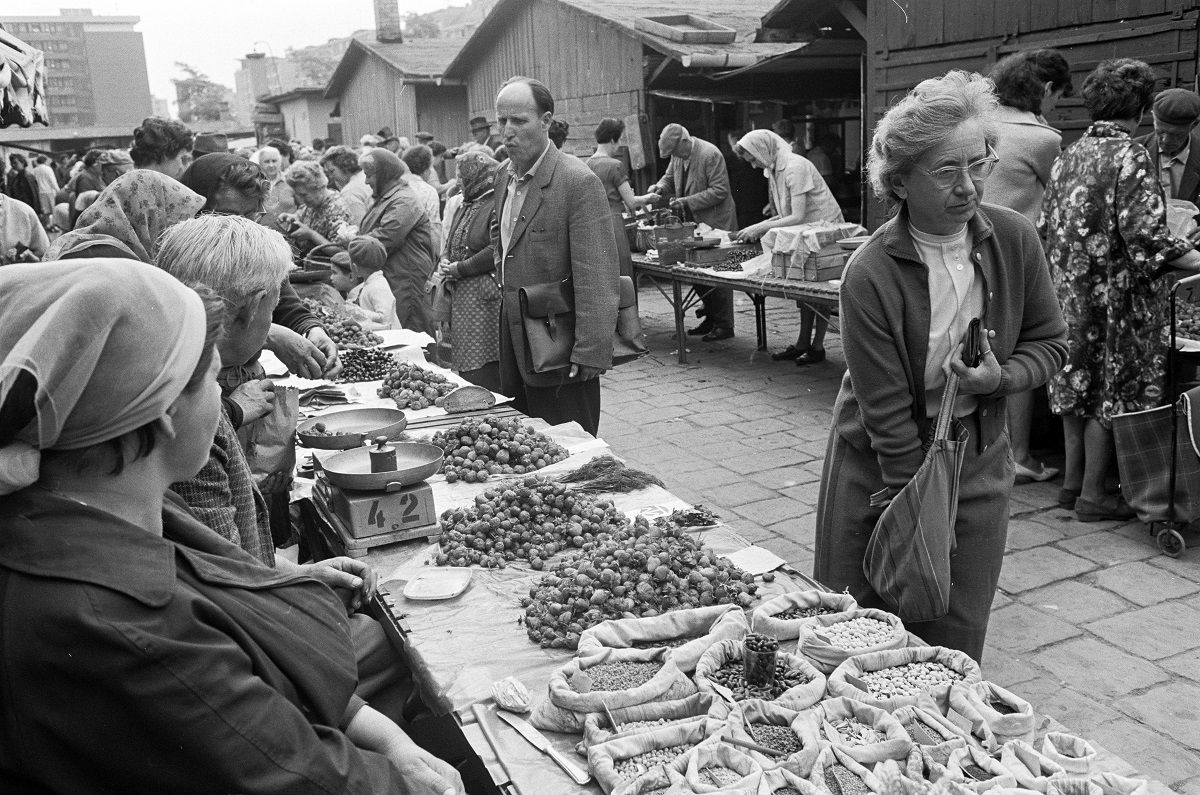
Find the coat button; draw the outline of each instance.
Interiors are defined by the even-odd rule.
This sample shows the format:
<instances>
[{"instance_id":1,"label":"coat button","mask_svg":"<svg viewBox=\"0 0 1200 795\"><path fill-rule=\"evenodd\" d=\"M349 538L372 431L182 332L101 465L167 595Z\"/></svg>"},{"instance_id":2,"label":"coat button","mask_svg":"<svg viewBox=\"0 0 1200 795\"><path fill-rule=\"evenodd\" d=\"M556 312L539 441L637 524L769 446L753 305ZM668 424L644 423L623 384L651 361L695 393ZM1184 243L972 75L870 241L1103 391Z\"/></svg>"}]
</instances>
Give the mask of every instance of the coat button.
<instances>
[{"instance_id":1,"label":"coat button","mask_svg":"<svg viewBox=\"0 0 1200 795\"><path fill-rule=\"evenodd\" d=\"M982 409L981 412L981 416L985 417L988 416L989 410L987 409Z\"/></svg>"}]
</instances>

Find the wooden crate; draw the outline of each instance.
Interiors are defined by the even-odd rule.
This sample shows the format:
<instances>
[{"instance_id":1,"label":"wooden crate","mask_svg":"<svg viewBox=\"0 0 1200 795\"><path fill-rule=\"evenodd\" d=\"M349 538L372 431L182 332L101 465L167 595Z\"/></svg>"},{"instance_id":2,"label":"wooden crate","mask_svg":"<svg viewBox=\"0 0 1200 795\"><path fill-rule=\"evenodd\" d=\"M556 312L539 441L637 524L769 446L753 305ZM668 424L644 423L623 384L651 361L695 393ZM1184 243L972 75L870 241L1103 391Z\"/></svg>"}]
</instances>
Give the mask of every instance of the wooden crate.
<instances>
[{"instance_id":1,"label":"wooden crate","mask_svg":"<svg viewBox=\"0 0 1200 795\"><path fill-rule=\"evenodd\" d=\"M845 252L836 246L830 246L810 255L801 262L794 261L791 253L777 253L772 255L772 277L804 281L828 281L841 278L846 264Z\"/></svg>"},{"instance_id":2,"label":"wooden crate","mask_svg":"<svg viewBox=\"0 0 1200 795\"><path fill-rule=\"evenodd\" d=\"M735 41L737 35L735 30L719 24L705 18L690 14L680 14L648 17L639 17L634 19L635 29L672 41L683 43L729 44Z\"/></svg>"},{"instance_id":3,"label":"wooden crate","mask_svg":"<svg viewBox=\"0 0 1200 795\"><path fill-rule=\"evenodd\" d=\"M739 244L731 246L721 246L710 248L698 248L686 247L686 264L703 267L723 262L736 252L752 249L759 250L758 244Z\"/></svg>"}]
</instances>

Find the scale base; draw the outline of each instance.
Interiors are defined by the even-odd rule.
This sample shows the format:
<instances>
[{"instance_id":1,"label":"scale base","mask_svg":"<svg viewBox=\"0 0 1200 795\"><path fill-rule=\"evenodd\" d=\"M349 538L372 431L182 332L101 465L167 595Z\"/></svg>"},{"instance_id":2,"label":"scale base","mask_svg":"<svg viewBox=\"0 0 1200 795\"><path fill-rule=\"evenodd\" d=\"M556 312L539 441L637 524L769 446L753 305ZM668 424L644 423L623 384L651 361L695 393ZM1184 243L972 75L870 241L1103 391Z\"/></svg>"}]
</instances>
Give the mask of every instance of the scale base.
<instances>
[{"instance_id":1,"label":"scale base","mask_svg":"<svg viewBox=\"0 0 1200 795\"><path fill-rule=\"evenodd\" d=\"M345 492L331 485L323 477L318 477L311 500L324 520L322 532L330 546L353 558L365 557L371 548L417 539L435 540L441 535L433 505L431 488L424 483L389 492Z\"/></svg>"}]
</instances>

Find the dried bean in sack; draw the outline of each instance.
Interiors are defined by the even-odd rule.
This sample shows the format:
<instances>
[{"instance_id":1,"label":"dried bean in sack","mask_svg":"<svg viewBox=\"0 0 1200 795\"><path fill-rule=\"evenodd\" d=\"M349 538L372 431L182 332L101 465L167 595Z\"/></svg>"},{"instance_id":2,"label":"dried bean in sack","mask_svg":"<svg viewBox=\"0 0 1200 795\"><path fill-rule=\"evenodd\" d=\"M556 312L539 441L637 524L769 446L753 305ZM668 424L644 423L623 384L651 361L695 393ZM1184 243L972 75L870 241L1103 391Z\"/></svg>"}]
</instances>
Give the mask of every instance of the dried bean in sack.
<instances>
[{"instance_id":1,"label":"dried bean in sack","mask_svg":"<svg viewBox=\"0 0 1200 795\"><path fill-rule=\"evenodd\" d=\"M812 721L807 718L807 713L788 708L774 702L757 699L749 699L737 703L729 716L724 733L733 739L751 742L786 753L788 756L770 756L748 749L747 753L766 768L778 766L788 769L797 776L805 777L809 774L819 752L821 743L818 730Z\"/></svg>"},{"instance_id":2,"label":"dried bean in sack","mask_svg":"<svg viewBox=\"0 0 1200 795\"><path fill-rule=\"evenodd\" d=\"M898 720L884 710L846 698L831 698L823 701L808 713L810 719L818 724L826 741L841 748L848 756L863 765L870 766L887 759L905 761L912 747L912 742Z\"/></svg>"},{"instance_id":3,"label":"dried bean in sack","mask_svg":"<svg viewBox=\"0 0 1200 795\"><path fill-rule=\"evenodd\" d=\"M585 630L580 637L577 656L587 657L605 648L672 648L672 656L678 668L686 674L692 674L701 655L714 643L728 639L741 639L748 631L748 623L744 611L735 605L713 605L705 607L670 611L654 617L615 619L602 622Z\"/></svg>"},{"instance_id":4,"label":"dried bean in sack","mask_svg":"<svg viewBox=\"0 0 1200 795\"><path fill-rule=\"evenodd\" d=\"M757 795L759 780L764 767L741 749L719 742L709 742L701 745L690 755L685 776L688 785L694 793L711 793L715 792L742 793L746 795Z\"/></svg>"},{"instance_id":5,"label":"dried bean in sack","mask_svg":"<svg viewBox=\"0 0 1200 795\"><path fill-rule=\"evenodd\" d=\"M1012 740L1005 744L1000 752L1000 763L1015 779L1018 786L1044 793L1051 793L1051 777L1064 772L1062 767L1035 749L1032 745L1021 740Z\"/></svg>"},{"instance_id":6,"label":"dried bean in sack","mask_svg":"<svg viewBox=\"0 0 1200 795\"><path fill-rule=\"evenodd\" d=\"M982 679L978 664L963 652L939 646L918 646L857 655L846 660L829 676L828 691L831 696L842 696L876 706L890 712L904 705L916 705L923 698L931 698L943 714L948 708L951 685L956 682L975 683ZM867 688L866 692L850 682L848 678L860 680Z\"/></svg>"},{"instance_id":7,"label":"dried bean in sack","mask_svg":"<svg viewBox=\"0 0 1200 795\"><path fill-rule=\"evenodd\" d=\"M1097 752L1086 740L1069 734L1057 732L1049 732L1044 736L1041 748L1043 755L1060 765L1066 773L1083 775L1090 774L1092 766L1096 762Z\"/></svg>"},{"instance_id":8,"label":"dried bean in sack","mask_svg":"<svg viewBox=\"0 0 1200 795\"><path fill-rule=\"evenodd\" d=\"M656 701L670 701L686 697L696 692L695 685L676 667L667 650L608 649L584 659L575 659L552 674L548 686L548 698L537 704L530 721L540 729L581 734L586 715L610 709L629 707ZM656 665L658 670L651 672L648 663Z\"/></svg>"},{"instance_id":9,"label":"dried bean in sack","mask_svg":"<svg viewBox=\"0 0 1200 795\"><path fill-rule=\"evenodd\" d=\"M977 792L989 791L997 787L1010 788L1017 786L1015 778L1000 762L976 746L968 745L952 752L945 766L945 775L958 782L968 789Z\"/></svg>"},{"instance_id":10,"label":"dried bean in sack","mask_svg":"<svg viewBox=\"0 0 1200 795\"><path fill-rule=\"evenodd\" d=\"M760 780L758 795L826 795L807 780L807 776L801 776L783 767L777 767L772 769L765 770Z\"/></svg>"},{"instance_id":11,"label":"dried bean in sack","mask_svg":"<svg viewBox=\"0 0 1200 795\"><path fill-rule=\"evenodd\" d=\"M650 724L666 725L674 722L708 717L723 722L729 714L729 705L713 693L696 693L683 699L653 702L625 708L608 709L618 724L615 729L611 726L607 713L592 713L586 716L583 729L583 749L618 736L654 728Z\"/></svg>"},{"instance_id":12,"label":"dried bean in sack","mask_svg":"<svg viewBox=\"0 0 1200 795\"><path fill-rule=\"evenodd\" d=\"M957 748L965 747L968 743L967 735L949 720L934 710L911 705L898 708L892 713L913 741L915 748L928 753L933 760L942 765L948 761L950 753ZM921 766L921 754L917 753L915 757L910 753L910 765Z\"/></svg>"},{"instance_id":13,"label":"dried bean in sack","mask_svg":"<svg viewBox=\"0 0 1200 795\"><path fill-rule=\"evenodd\" d=\"M758 606L751 614L750 624L752 631L774 637L780 640L789 640L799 636L801 627L820 615L829 615L857 609L859 605L850 594L810 590L791 592L775 597Z\"/></svg>"},{"instance_id":14,"label":"dried bean in sack","mask_svg":"<svg viewBox=\"0 0 1200 795\"><path fill-rule=\"evenodd\" d=\"M870 792L881 792L879 781L872 772L849 756L838 746L824 745L809 776L809 781L821 791L839 795L863 795Z\"/></svg>"},{"instance_id":15,"label":"dried bean in sack","mask_svg":"<svg viewBox=\"0 0 1200 795\"><path fill-rule=\"evenodd\" d=\"M816 703L825 695L825 676L799 656L782 652L776 655L777 668L774 686L767 688L754 688L745 682L742 661L743 645L741 641L725 640L707 650L697 665L694 679L701 692L714 692L732 703L752 698L762 698L792 709L804 709Z\"/></svg>"},{"instance_id":16,"label":"dried bean in sack","mask_svg":"<svg viewBox=\"0 0 1200 795\"><path fill-rule=\"evenodd\" d=\"M687 789L682 772L678 772L670 768L659 766L646 773L614 791L624 795L685 795Z\"/></svg>"},{"instance_id":17,"label":"dried bean in sack","mask_svg":"<svg viewBox=\"0 0 1200 795\"><path fill-rule=\"evenodd\" d=\"M1036 729L1036 721L1031 703L990 682L982 681L973 684L964 683L952 686L949 696L949 712L961 716L971 727L971 734L978 739L989 753L997 753L1004 744L1013 739L1033 743Z\"/></svg>"},{"instance_id":18,"label":"dried bean in sack","mask_svg":"<svg viewBox=\"0 0 1200 795\"><path fill-rule=\"evenodd\" d=\"M712 735L712 727L705 725L704 721L688 721L670 725L658 730L620 737L589 747L587 753L589 769L605 793L623 793L631 783L657 768L666 767L678 773L681 781L687 766L687 755Z\"/></svg>"},{"instance_id":19,"label":"dried bean in sack","mask_svg":"<svg viewBox=\"0 0 1200 795\"><path fill-rule=\"evenodd\" d=\"M831 615L818 616L801 626L797 651L824 673L828 674L849 657L883 650L903 648L908 645L908 634L900 618L881 610L867 608L851 610Z\"/></svg>"}]
</instances>

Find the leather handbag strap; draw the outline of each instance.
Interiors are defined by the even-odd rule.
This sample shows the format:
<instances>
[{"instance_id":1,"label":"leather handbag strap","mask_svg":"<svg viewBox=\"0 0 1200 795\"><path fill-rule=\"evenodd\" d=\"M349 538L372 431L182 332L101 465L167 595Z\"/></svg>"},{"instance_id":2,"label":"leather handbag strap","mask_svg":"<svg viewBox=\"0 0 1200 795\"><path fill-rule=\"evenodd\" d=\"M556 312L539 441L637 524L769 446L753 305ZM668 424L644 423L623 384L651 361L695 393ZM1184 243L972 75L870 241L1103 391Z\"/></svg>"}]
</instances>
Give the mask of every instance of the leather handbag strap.
<instances>
[{"instance_id":1,"label":"leather handbag strap","mask_svg":"<svg viewBox=\"0 0 1200 795\"><path fill-rule=\"evenodd\" d=\"M959 378L955 372L951 371L948 376L944 391L935 429L934 440L945 440L949 438L949 431L951 423L954 418L953 413L959 387Z\"/></svg>"}]
</instances>

